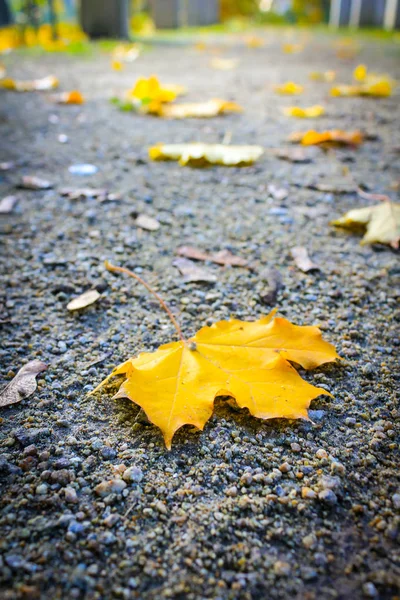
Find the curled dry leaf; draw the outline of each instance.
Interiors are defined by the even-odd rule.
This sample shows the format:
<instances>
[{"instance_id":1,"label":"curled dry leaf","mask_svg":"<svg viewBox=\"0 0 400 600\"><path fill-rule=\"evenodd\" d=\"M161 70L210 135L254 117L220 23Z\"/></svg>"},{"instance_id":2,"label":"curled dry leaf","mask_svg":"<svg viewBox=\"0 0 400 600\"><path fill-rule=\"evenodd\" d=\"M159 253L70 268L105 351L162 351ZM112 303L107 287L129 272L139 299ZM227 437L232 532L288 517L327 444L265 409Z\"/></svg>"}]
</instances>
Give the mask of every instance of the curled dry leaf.
<instances>
[{"instance_id":1,"label":"curled dry leaf","mask_svg":"<svg viewBox=\"0 0 400 600\"><path fill-rule=\"evenodd\" d=\"M235 68L236 68L239 63L238 59L229 58L213 57L210 62L210 66L215 69L218 70L231 70Z\"/></svg>"},{"instance_id":2,"label":"curled dry leaf","mask_svg":"<svg viewBox=\"0 0 400 600\"><path fill-rule=\"evenodd\" d=\"M358 187L357 190L357 194L362 198L363 198L367 200L374 201L391 202L391 200L389 196L385 194L383 194L371 193L367 192L360 187Z\"/></svg>"},{"instance_id":3,"label":"curled dry leaf","mask_svg":"<svg viewBox=\"0 0 400 600\"><path fill-rule=\"evenodd\" d=\"M247 408L253 416L264 419L279 418L308 418L307 411L311 400L322 394L330 395L325 389L315 387L303 380L290 362L298 364L309 370L339 358L333 346L322 339L321 332L317 327L297 326L282 318L274 318L274 312L252 323L238 320L222 321L203 328L192 338L164 345L152 353L142 353L138 357L129 359L114 370L111 374L99 387L116 375L125 375L125 380L114 398L127 397L142 408L151 422L161 429L167 448L171 447L173 435L183 425L190 424L202 429L212 413L215 397L220 396L232 396L240 408Z\"/></svg>"},{"instance_id":4,"label":"curled dry leaf","mask_svg":"<svg viewBox=\"0 0 400 600\"><path fill-rule=\"evenodd\" d=\"M357 190L353 183L346 183L333 181L331 182L322 182L310 183L306 185L307 188L312 190L319 191L324 193L347 194L353 193Z\"/></svg>"},{"instance_id":5,"label":"curled dry leaf","mask_svg":"<svg viewBox=\"0 0 400 600\"><path fill-rule=\"evenodd\" d=\"M173 160L177 161L184 166L202 167L212 164L216 164L226 166L247 166L252 164L260 158L265 150L260 146L240 146L216 144L190 143L188 144L159 144L149 149L149 155L152 160Z\"/></svg>"},{"instance_id":6,"label":"curled dry leaf","mask_svg":"<svg viewBox=\"0 0 400 600\"><path fill-rule=\"evenodd\" d=\"M12 212L15 205L17 204L18 200L17 196L10 195L5 197L0 200L0 214L8 214Z\"/></svg>"},{"instance_id":7,"label":"curled dry leaf","mask_svg":"<svg viewBox=\"0 0 400 600\"><path fill-rule=\"evenodd\" d=\"M178 257L173 261L173 265L178 269L183 276L185 282L203 282L214 283L217 281L217 277L212 273L201 267L200 267L190 260L182 257Z\"/></svg>"},{"instance_id":8,"label":"curled dry leaf","mask_svg":"<svg viewBox=\"0 0 400 600\"><path fill-rule=\"evenodd\" d=\"M140 228L149 231L155 231L159 229L160 228L160 224L157 220L152 217L143 214L139 214L135 219L135 225Z\"/></svg>"},{"instance_id":9,"label":"curled dry leaf","mask_svg":"<svg viewBox=\"0 0 400 600\"><path fill-rule=\"evenodd\" d=\"M62 104L82 104L86 101L85 100L82 94L78 90L74 90L69 92L64 92L58 95L55 99L57 103Z\"/></svg>"},{"instance_id":10,"label":"curled dry leaf","mask_svg":"<svg viewBox=\"0 0 400 600\"><path fill-rule=\"evenodd\" d=\"M106 189L100 188L67 188L69 187L60 189L60 195L68 197L71 200L76 200L82 198L97 198L103 201L107 199L110 195Z\"/></svg>"},{"instance_id":11,"label":"curled dry leaf","mask_svg":"<svg viewBox=\"0 0 400 600\"><path fill-rule=\"evenodd\" d=\"M267 286L260 292L260 299L262 303L269 306L273 306L276 304L277 298L279 292L283 287L282 277L280 273L277 269L272 268L270 269L266 269L260 273L259 278L260 279L266 282Z\"/></svg>"},{"instance_id":12,"label":"curled dry leaf","mask_svg":"<svg viewBox=\"0 0 400 600\"><path fill-rule=\"evenodd\" d=\"M319 267L313 263L309 257L307 249L299 246L291 248L291 254L298 268L302 271L306 273L313 270L318 270Z\"/></svg>"},{"instance_id":13,"label":"curled dry leaf","mask_svg":"<svg viewBox=\"0 0 400 600\"><path fill-rule=\"evenodd\" d=\"M95 303L101 296L99 292L95 290L90 290L82 294L68 303L67 308L70 311L74 311L82 309L87 307Z\"/></svg>"},{"instance_id":14,"label":"curled dry leaf","mask_svg":"<svg viewBox=\"0 0 400 600\"><path fill-rule=\"evenodd\" d=\"M325 110L323 106L319 105L315 105L307 108L303 108L294 106L283 108L283 113L288 116L299 118L316 118L321 116L325 114Z\"/></svg>"},{"instance_id":15,"label":"curled dry leaf","mask_svg":"<svg viewBox=\"0 0 400 600\"><path fill-rule=\"evenodd\" d=\"M387 244L395 248L399 248L400 234L400 204L389 202L380 202L382 203L369 207L350 210L342 217L332 222L333 225L357 231L364 230L365 234L361 241L361 245L377 243Z\"/></svg>"},{"instance_id":16,"label":"curled dry leaf","mask_svg":"<svg viewBox=\"0 0 400 600\"><path fill-rule=\"evenodd\" d=\"M208 261L225 266L248 267L248 262L244 259L231 253L229 250L222 250L216 253L209 254L190 246L182 246L177 249L177 254L193 260Z\"/></svg>"},{"instance_id":17,"label":"curled dry leaf","mask_svg":"<svg viewBox=\"0 0 400 600\"><path fill-rule=\"evenodd\" d=\"M329 70L324 72L314 71L309 74L309 79L313 81L326 82L332 82L335 80L336 76L336 72L331 70Z\"/></svg>"},{"instance_id":18,"label":"curled dry leaf","mask_svg":"<svg viewBox=\"0 0 400 600\"><path fill-rule=\"evenodd\" d=\"M176 119L189 118L208 118L229 112L242 112L242 108L238 103L227 101L220 99L212 99L208 101L199 103L193 103L171 104L167 105L161 104L155 113L159 116L166 118Z\"/></svg>"},{"instance_id":19,"label":"curled dry leaf","mask_svg":"<svg viewBox=\"0 0 400 600\"><path fill-rule=\"evenodd\" d=\"M312 162L315 157L315 148L283 148L281 149L273 150L274 155L278 158L284 160L294 163L302 163L304 164Z\"/></svg>"},{"instance_id":20,"label":"curled dry leaf","mask_svg":"<svg viewBox=\"0 0 400 600\"><path fill-rule=\"evenodd\" d=\"M37 190L45 190L53 188L54 186L52 183L36 176L23 176L21 181L18 186L19 187L24 189Z\"/></svg>"},{"instance_id":21,"label":"curled dry leaf","mask_svg":"<svg viewBox=\"0 0 400 600\"><path fill-rule=\"evenodd\" d=\"M41 91L46 91L55 89L58 87L59 83L58 79L54 76L51 75L46 77L39 79L31 81L18 81L10 78L0 79L0 87L7 89L16 91L20 92Z\"/></svg>"},{"instance_id":22,"label":"curled dry leaf","mask_svg":"<svg viewBox=\"0 0 400 600\"><path fill-rule=\"evenodd\" d=\"M303 93L304 89L304 87L293 82L287 82L284 84L280 85L276 85L274 86L274 90L278 93L284 95L299 95Z\"/></svg>"},{"instance_id":23,"label":"curled dry leaf","mask_svg":"<svg viewBox=\"0 0 400 600\"><path fill-rule=\"evenodd\" d=\"M363 136L361 132L357 130L356 131L348 132L341 130L331 130L320 132L313 130L305 132L295 132L289 137L289 141L296 143L300 143L304 146L319 145L335 145L344 146L342 145L355 146L361 144L363 140Z\"/></svg>"},{"instance_id":24,"label":"curled dry leaf","mask_svg":"<svg viewBox=\"0 0 400 600\"><path fill-rule=\"evenodd\" d=\"M7 406L19 402L33 394L37 387L36 376L42 372L47 368L46 364L38 360L34 360L29 362L20 369L16 375L6 386L0 393L0 407Z\"/></svg>"}]
</instances>

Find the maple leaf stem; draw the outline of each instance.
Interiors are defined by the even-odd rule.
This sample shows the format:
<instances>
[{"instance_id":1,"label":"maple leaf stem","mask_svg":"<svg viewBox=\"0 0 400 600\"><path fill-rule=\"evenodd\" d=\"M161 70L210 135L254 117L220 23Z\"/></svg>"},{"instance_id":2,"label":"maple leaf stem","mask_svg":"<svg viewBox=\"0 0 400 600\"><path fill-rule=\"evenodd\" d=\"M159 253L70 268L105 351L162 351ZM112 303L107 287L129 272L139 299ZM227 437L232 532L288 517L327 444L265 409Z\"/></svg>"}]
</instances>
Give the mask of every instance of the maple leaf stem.
<instances>
[{"instance_id":1,"label":"maple leaf stem","mask_svg":"<svg viewBox=\"0 0 400 600\"><path fill-rule=\"evenodd\" d=\"M113 272L117 272L124 273L132 277L141 283L158 301L169 317L177 332L179 337L182 342L187 343L184 337L181 329L179 325L171 311L163 299L152 289L150 285L145 282L142 278L135 273L128 269L123 267L112 265L109 261L105 261L105 266L108 271Z\"/></svg>"}]
</instances>

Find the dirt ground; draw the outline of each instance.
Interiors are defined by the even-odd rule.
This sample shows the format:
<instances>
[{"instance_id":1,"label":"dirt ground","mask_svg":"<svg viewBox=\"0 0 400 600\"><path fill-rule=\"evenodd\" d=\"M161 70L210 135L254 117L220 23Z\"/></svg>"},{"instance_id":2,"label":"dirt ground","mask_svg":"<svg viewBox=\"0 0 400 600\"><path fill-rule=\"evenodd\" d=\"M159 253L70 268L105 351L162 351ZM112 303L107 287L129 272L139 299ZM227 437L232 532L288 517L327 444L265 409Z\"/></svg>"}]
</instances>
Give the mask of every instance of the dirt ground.
<instances>
[{"instance_id":1,"label":"dirt ground","mask_svg":"<svg viewBox=\"0 0 400 600\"><path fill-rule=\"evenodd\" d=\"M398 378L398 254L387 246L360 246L360 235L333 228L329 223L349 209L374 203L357 195L357 186L398 199L400 172L399 92L387 99L330 98L328 84L308 80L309 71L336 70L338 82L351 82L353 68L360 62L400 80L399 42L360 41L360 54L344 61L336 57L335 36L309 35L301 54L282 53L283 30L267 35L264 48L246 48L238 39L220 49L166 46L151 47L121 72L111 70L109 55L97 50L90 56L11 54L2 59L10 75L21 79L56 74L63 90L79 89L87 99L83 106L54 105L50 93L22 94L0 90L0 162L15 162L12 169L0 172L0 197L17 194L18 202L12 214L0 215L2 271L0 381L5 385L25 362L37 358L49 364L33 397L0 411L0 596L5 600L40 598L222 600L296 599L300 600L397 599L400 593L399 535L398 412L395 395ZM268 296L272 269L278 271L283 282L276 301L279 313L297 324L318 324L345 361L301 375L332 393L311 403L311 422L260 421L220 400L203 433L186 426L175 435L171 452L165 450L160 433L129 400L112 400L113 387L96 396L86 396L119 362L176 338L173 327L150 295L132 280L106 272L103 264L106 259L139 272L167 301L188 337L205 324L232 317L253 320L274 307ZM170 121L118 111L108 100L130 88L138 76L155 74L163 81L186 85L190 102L215 97L238 101L246 111L209 120ZM148 147L158 142L220 142L225 138L236 144L260 144L268 150L252 167L194 169L148 160ZM368 137L358 149L316 150L308 164L294 164L276 157L272 149L289 147L286 139L294 130L361 129ZM215 283L186 283L173 264L177 248L185 243L209 252L227 249L249 260L254 270L205 265L218 278ZM307 122L285 117L280 108L294 104L305 106L319 103L326 107L326 116ZM64 187L103 187L120 197L108 199L68 199L59 192ZM76 314L65 309L72 298L93 287L102 294L96 304ZM320 270L302 274L289 253L292 246L305 246ZM17 187L23 174L47 178L55 187L46 191L21 190ZM272 86L290 80L306 86L299 98L277 96ZM237 69L223 72L209 67L212 56L239 58ZM159 219L159 231L144 231L134 224L138 212ZM67 168L76 163L93 163L99 171L93 176L72 175ZM96 485L114 479L107 495L95 493ZM130 469L126 488L118 483L122 465ZM288 191L285 199L271 194L270 184Z\"/></svg>"}]
</instances>

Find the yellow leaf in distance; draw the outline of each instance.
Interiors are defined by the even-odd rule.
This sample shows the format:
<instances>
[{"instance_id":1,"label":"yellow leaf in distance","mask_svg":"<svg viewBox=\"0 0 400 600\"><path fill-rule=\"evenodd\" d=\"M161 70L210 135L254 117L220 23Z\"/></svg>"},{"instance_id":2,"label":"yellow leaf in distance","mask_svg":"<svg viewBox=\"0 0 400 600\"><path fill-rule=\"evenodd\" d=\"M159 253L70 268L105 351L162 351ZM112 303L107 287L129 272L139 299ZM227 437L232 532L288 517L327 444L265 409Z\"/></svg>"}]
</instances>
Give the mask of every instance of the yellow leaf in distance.
<instances>
[{"instance_id":1,"label":"yellow leaf in distance","mask_svg":"<svg viewBox=\"0 0 400 600\"><path fill-rule=\"evenodd\" d=\"M366 80L367 74L367 69L366 65L360 64L355 69L353 73L353 78L357 81L362 82Z\"/></svg>"},{"instance_id":2,"label":"yellow leaf in distance","mask_svg":"<svg viewBox=\"0 0 400 600\"><path fill-rule=\"evenodd\" d=\"M173 160L178 161L182 165L201 167L213 164L217 164L227 166L243 166L250 165L260 158L265 150L260 146L240 146L216 144L190 143L188 144L160 144L149 149L149 155L152 160Z\"/></svg>"},{"instance_id":3,"label":"yellow leaf in distance","mask_svg":"<svg viewBox=\"0 0 400 600\"><path fill-rule=\"evenodd\" d=\"M83 95L78 90L74 90L70 92L65 92L60 94L57 99L56 99L58 103L63 104L83 104L85 100L84 99Z\"/></svg>"},{"instance_id":4,"label":"yellow leaf in distance","mask_svg":"<svg viewBox=\"0 0 400 600\"><path fill-rule=\"evenodd\" d=\"M283 44L282 49L284 53L289 54L296 54L301 52L305 49L303 44L297 44L285 43L287 44Z\"/></svg>"},{"instance_id":5,"label":"yellow leaf in distance","mask_svg":"<svg viewBox=\"0 0 400 600\"><path fill-rule=\"evenodd\" d=\"M119 60L112 60L111 65L113 70L118 71L122 71L124 68L124 64Z\"/></svg>"},{"instance_id":6,"label":"yellow leaf in distance","mask_svg":"<svg viewBox=\"0 0 400 600\"><path fill-rule=\"evenodd\" d=\"M179 95L185 92L183 86L173 85L166 85L162 86L156 76L152 76L147 79L143 78L138 79L132 90L128 91L127 98L139 106L146 107L152 103L159 104L173 101Z\"/></svg>"},{"instance_id":7,"label":"yellow leaf in distance","mask_svg":"<svg viewBox=\"0 0 400 600\"><path fill-rule=\"evenodd\" d=\"M335 80L336 76L336 72L331 70L324 72L314 71L309 74L309 79L313 81L329 82L333 82Z\"/></svg>"},{"instance_id":8,"label":"yellow leaf in distance","mask_svg":"<svg viewBox=\"0 0 400 600\"><path fill-rule=\"evenodd\" d=\"M374 206L351 210L342 217L332 222L333 225L354 230L362 229L366 231L361 243L362 245L367 244L380 243L390 245L395 248L399 248L400 233L400 204L389 202L382 202Z\"/></svg>"},{"instance_id":9,"label":"yellow leaf in distance","mask_svg":"<svg viewBox=\"0 0 400 600\"><path fill-rule=\"evenodd\" d=\"M298 95L302 94L304 90L303 86L295 84L294 82L288 82L282 85L278 85L274 86L275 91L280 94L285 95Z\"/></svg>"},{"instance_id":10,"label":"yellow leaf in distance","mask_svg":"<svg viewBox=\"0 0 400 600\"><path fill-rule=\"evenodd\" d=\"M48 76L41 79L34 80L30 81L18 81L10 78L0 79L0 87L20 92L41 91L46 91L54 89L58 87L59 83L58 79L53 76Z\"/></svg>"},{"instance_id":11,"label":"yellow leaf in distance","mask_svg":"<svg viewBox=\"0 0 400 600\"><path fill-rule=\"evenodd\" d=\"M124 374L126 378L115 397L127 397L142 408L150 420L161 429L167 448L170 448L174 433L185 424L190 424L202 429L212 413L215 398L222 395L234 397L239 407L248 409L253 416L264 419L279 418L308 418L307 410L312 399L322 394L331 395L325 390L314 386L304 381L289 361L297 363L308 370L339 358L333 346L322 339L321 332L317 327L297 326L282 318L274 318L274 311L269 315L252 323L235 320L218 322L210 327L204 327L190 340L166 344L153 353L144 353L121 364L99 387L115 375Z\"/></svg>"},{"instance_id":12,"label":"yellow leaf in distance","mask_svg":"<svg viewBox=\"0 0 400 600\"><path fill-rule=\"evenodd\" d=\"M178 119L194 117L195 118L206 118L213 117L226 112L242 112L242 108L239 104L219 99L212 99L208 101L200 103L185 103L179 104L159 105L158 110L155 112L160 116L166 118Z\"/></svg>"},{"instance_id":13,"label":"yellow leaf in distance","mask_svg":"<svg viewBox=\"0 0 400 600\"><path fill-rule=\"evenodd\" d=\"M283 108L283 113L289 116L300 118L314 118L324 115L325 111L324 107L319 105L315 105L307 108L303 108L295 106Z\"/></svg>"},{"instance_id":14,"label":"yellow leaf in distance","mask_svg":"<svg viewBox=\"0 0 400 600\"><path fill-rule=\"evenodd\" d=\"M259 48L264 46L264 42L263 38L260 37L255 35L252 35L245 38L245 42L247 47L250 48Z\"/></svg>"},{"instance_id":15,"label":"yellow leaf in distance","mask_svg":"<svg viewBox=\"0 0 400 600\"><path fill-rule=\"evenodd\" d=\"M290 136L289 140L295 143L300 143L305 146L324 144L345 145L358 145L363 142L363 137L360 131L347 132L342 130L331 130L319 132L311 130L306 132L295 132Z\"/></svg>"}]
</instances>

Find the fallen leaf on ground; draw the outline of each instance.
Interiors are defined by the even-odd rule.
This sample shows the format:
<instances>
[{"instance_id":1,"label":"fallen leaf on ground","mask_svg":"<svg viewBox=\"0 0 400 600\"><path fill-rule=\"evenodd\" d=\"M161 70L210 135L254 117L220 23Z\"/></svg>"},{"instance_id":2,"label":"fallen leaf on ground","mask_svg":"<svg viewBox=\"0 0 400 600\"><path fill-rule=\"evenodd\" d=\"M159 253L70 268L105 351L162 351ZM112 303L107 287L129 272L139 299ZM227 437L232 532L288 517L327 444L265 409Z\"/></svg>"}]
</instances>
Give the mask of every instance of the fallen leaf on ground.
<instances>
[{"instance_id":1,"label":"fallen leaf on ground","mask_svg":"<svg viewBox=\"0 0 400 600\"><path fill-rule=\"evenodd\" d=\"M14 207L18 201L18 200L17 196L10 195L5 197L0 200L0 214L7 214L12 212Z\"/></svg>"},{"instance_id":2,"label":"fallen leaf on ground","mask_svg":"<svg viewBox=\"0 0 400 600\"><path fill-rule=\"evenodd\" d=\"M367 69L366 65L362 64L360 64L354 69L353 74L353 78L357 81L361 82L366 80L367 74Z\"/></svg>"},{"instance_id":3,"label":"fallen leaf on ground","mask_svg":"<svg viewBox=\"0 0 400 600\"><path fill-rule=\"evenodd\" d=\"M304 49L304 44L286 43L282 45L282 49L284 53L289 54L297 54L303 51Z\"/></svg>"},{"instance_id":4,"label":"fallen leaf on ground","mask_svg":"<svg viewBox=\"0 0 400 600\"><path fill-rule=\"evenodd\" d=\"M319 267L313 263L309 257L307 249L299 246L291 248L291 254L296 264L299 269L306 273L312 270L318 270Z\"/></svg>"},{"instance_id":5,"label":"fallen leaf on ground","mask_svg":"<svg viewBox=\"0 0 400 600\"><path fill-rule=\"evenodd\" d=\"M64 92L58 95L55 99L57 103L62 104L82 104L86 101L85 100L82 94L78 90L74 90L69 92Z\"/></svg>"},{"instance_id":6,"label":"fallen leaf on ground","mask_svg":"<svg viewBox=\"0 0 400 600\"><path fill-rule=\"evenodd\" d=\"M335 97L367 96L376 97L387 97L391 95L393 90L393 82L385 78L372 80L360 85L346 85L346 84L334 86L331 90L331 95Z\"/></svg>"},{"instance_id":7,"label":"fallen leaf on ground","mask_svg":"<svg viewBox=\"0 0 400 600\"><path fill-rule=\"evenodd\" d=\"M45 190L50 189L54 187L52 183L48 181L38 177L34 176L23 176L21 181L18 186L19 187L24 189L37 190Z\"/></svg>"},{"instance_id":8,"label":"fallen leaf on ground","mask_svg":"<svg viewBox=\"0 0 400 600\"><path fill-rule=\"evenodd\" d=\"M321 116L325 114L325 110L323 106L315 105L307 108L303 108L295 106L290 107L286 107L282 109L285 115L300 118L315 118Z\"/></svg>"},{"instance_id":9,"label":"fallen leaf on ground","mask_svg":"<svg viewBox=\"0 0 400 600\"><path fill-rule=\"evenodd\" d=\"M135 225L140 228L149 231L155 231L159 229L160 228L160 224L157 220L152 217L143 214L139 214L135 219Z\"/></svg>"},{"instance_id":10,"label":"fallen leaf on ground","mask_svg":"<svg viewBox=\"0 0 400 600\"><path fill-rule=\"evenodd\" d=\"M309 189L326 193L346 194L353 193L357 190L353 183L331 182L320 182L318 183L310 183L305 186Z\"/></svg>"},{"instance_id":11,"label":"fallen leaf on ground","mask_svg":"<svg viewBox=\"0 0 400 600\"><path fill-rule=\"evenodd\" d=\"M260 293L260 299L262 303L266 305L273 306L276 304L277 298L279 291L283 288L282 277L280 273L277 269L272 268L270 269L266 269L260 273L259 278L267 283L267 287L264 288Z\"/></svg>"},{"instance_id":12,"label":"fallen leaf on ground","mask_svg":"<svg viewBox=\"0 0 400 600\"><path fill-rule=\"evenodd\" d=\"M68 303L67 308L69 311L73 311L82 309L87 307L95 303L99 299L101 295L98 291L94 289L95 290L90 290L82 294Z\"/></svg>"},{"instance_id":13,"label":"fallen leaf on ground","mask_svg":"<svg viewBox=\"0 0 400 600\"><path fill-rule=\"evenodd\" d=\"M211 254L203 252L202 251L190 246L182 246L177 249L177 254L193 260L208 261L225 266L248 267L248 261L240 257L233 254L228 250L222 250L216 253Z\"/></svg>"},{"instance_id":14,"label":"fallen leaf on ground","mask_svg":"<svg viewBox=\"0 0 400 600\"><path fill-rule=\"evenodd\" d=\"M250 35L252 36L247 36L245 39L245 43L248 48L259 48L264 46L265 44L264 39L260 37L255 35Z\"/></svg>"},{"instance_id":15,"label":"fallen leaf on ground","mask_svg":"<svg viewBox=\"0 0 400 600\"><path fill-rule=\"evenodd\" d=\"M238 63L239 63L238 59L227 58L213 57L210 62L210 66L215 69L220 70L231 70L237 67Z\"/></svg>"},{"instance_id":16,"label":"fallen leaf on ground","mask_svg":"<svg viewBox=\"0 0 400 600\"><path fill-rule=\"evenodd\" d=\"M136 44L119 44L113 49L112 56L113 62L117 62L122 63L127 62L134 62L139 56L141 51L140 47Z\"/></svg>"},{"instance_id":17,"label":"fallen leaf on ground","mask_svg":"<svg viewBox=\"0 0 400 600\"><path fill-rule=\"evenodd\" d=\"M250 165L260 158L265 150L260 146L240 146L216 144L190 143L188 144L159 144L149 149L149 155L152 160L176 160L183 166L187 165L196 167L200 167L215 164L227 166L245 166Z\"/></svg>"},{"instance_id":18,"label":"fallen leaf on ground","mask_svg":"<svg viewBox=\"0 0 400 600\"><path fill-rule=\"evenodd\" d=\"M122 71L125 67L125 66L121 61L117 60L112 60L111 63L111 68L116 71Z\"/></svg>"},{"instance_id":19,"label":"fallen leaf on ground","mask_svg":"<svg viewBox=\"0 0 400 600\"><path fill-rule=\"evenodd\" d=\"M289 192L286 188L279 187L273 184L269 184L268 187L268 192L275 200L280 201L284 200L288 196Z\"/></svg>"},{"instance_id":20,"label":"fallen leaf on ground","mask_svg":"<svg viewBox=\"0 0 400 600\"><path fill-rule=\"evenodd\" d=\"M17 403L33 394L37 387L36 376L42 372L47 368L46 364L38 360L34 360L29 362L20 369L16 375L6 386L0 393L0 407L2 407Z\"/></svg>"},{"instance_id":21,"label":"fallen leaf on ground","mask_svg":"<svg viewBox=\"0 0 400 600\"><path fill-rule=\"evenodd\" d=\"M334 226L346 228L353 230L364 230L365 234L361 241L361 245L378 243L387 244L395 248L399 248L400 234L400 203L382 202L380 204L364 208L351 210L342 217L332 222Z\"/></svg>"},{"instance_id":22,"label":"fallen leaf on ground","mask_svg":"<svg viewBox=\"0 0 400 600\"><path fill-rule=\"evenodd\" d=\"M242 108L238 103L227 101L220 99L212 99L208 101L199 103L185 103L164 105L166 104L160 104L154 114L166 118L178 119L187 118L209 118L228 112L242 112Z\"/></svg>"},{"instance_id":23,"label":"fallen leaf on ground","mask_svg":"<svg viewBox=\"0 0 400 600\"><path fill-rule=\"evenodd\" d=\"M217 281L217 277L212 273L201 267L200 267L190 260L186 258L180 257L174 260L173 264L180 272L183 276L185 282L205 282L214 283Z\"/></svg>"},{"instance_id":24,"label":"fallen leaf on ground","mask_svg":"<svg viewBox=\"0 0 400 600\"><path fill-rule=\"evenodd\" d=\"M363 134L359 131L354 131L348 132L341 130L331 130L320 132L313 130L305 132L295 132L289 137L289 141L296 143L300 143L304 146L317 145L323 144L330 145L346 145L355 146L361 144L363 140Z\"/></svg>"},{"instance_id":25,"label":"fallen leaf on ground","mask_svg":"<svg viewBox=\"0 0 400 600\"><path fill-rule=\"evenodd\" d=\"M284 160L294 163L310 163L315 157L315 153L309 151L313 150L317 150L314 148L285 148L279 149L273 151L274 155L278 158Z\"/></svg>"},{"instance_id":26,"label":"fallen leaf on ground","mask_svg":"<svg viewBox=\"0 0 400 600\"><path fill-rule=\"evenodd\" d=\"M171 102L177 98L177 96L182 94L186 91L182 86L174 85L161 85L157 77L152 76L147 79L143 78L139 79L131 90L126 93L126 100L132 104L132 107L143 112L156 112L161 104Z\"/></svg>"},{"instance_id":27,"label":"fallen leaf on ground","mask_svg":"<svg viewBox=\"0 0 400 600\"><path fill-rule=\"evenodd\" d=\"M314 71L309 74L309 79L313 81L329 82L333 82L334 81L336 77L336 72L334 71L331 70L323 72Z\"/></svg>"},{"instance_id":28,"label":"fallen leaf on ground","mask_svg":"<svg viewBox=\"0 0 400 600\"><path fill-rule=\"evenodd\" d=\"M125 380L114 398L128 398L142 408L151 422L161 429L167 448L171 447L173 435L182 425L189 424L202 429L212 414L216 396L231 396L240 408L247 408L253 416L264 419L279 418L308 418L307 410L312 399L320 395L330 395L325 389L315 387L303 380L289 361L294 362L306 369L312 369L339 358L333 346L322 339L321 332L317 327L293 325L284 318L275 318L273 313L255 322L246 322L238 320L223 321L202 329L193 337L186 341L173 342L162 346L154 353L143 353L118 366L96 390L117 375L125 375Z\"/></svg>"},{"instance_id":29,"label":"fallen leaf on ground","mask_svg":"<svg viewBox=\"0 0 400 600\"><path fill-rule=\"evenodd\" d=\"M303 93L304 89L304 87L300 85L298 85L293 82L287 82L287 83L280 85L276 85L274 86L274 90L278 93L284 95L299 95Z\"/></svg>"},{"instance_id":30,"label":"fallen leaf on ground","mask_svg":"<svg viewBox=\"0 0 400 600\"><path fill-rule=\"evenodd\" d=\"M41 79L30 81L18 81L10 78L0 79L0 86L6 89L20 92L41 91L45 91L52 90L58 87L59 83L58 79L53 76L48 76Z\"/></svg>"}]
</instances>

